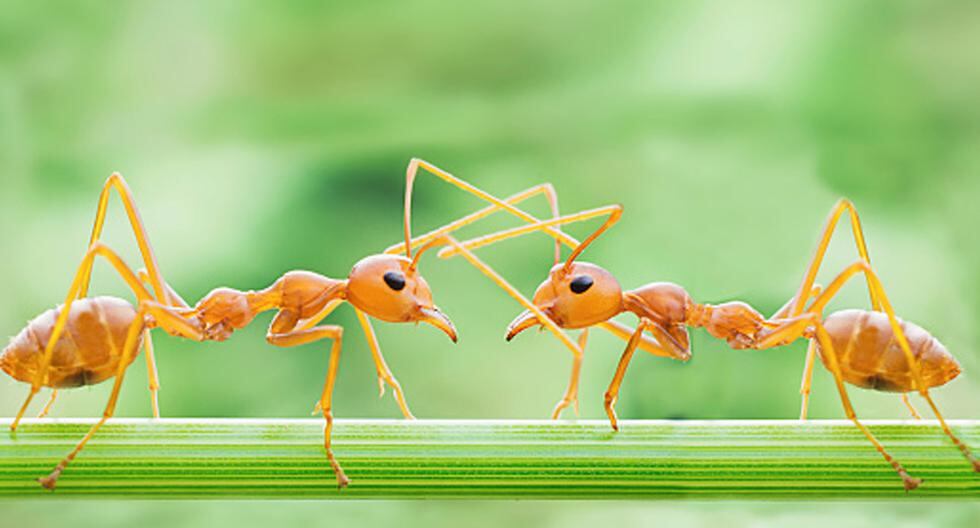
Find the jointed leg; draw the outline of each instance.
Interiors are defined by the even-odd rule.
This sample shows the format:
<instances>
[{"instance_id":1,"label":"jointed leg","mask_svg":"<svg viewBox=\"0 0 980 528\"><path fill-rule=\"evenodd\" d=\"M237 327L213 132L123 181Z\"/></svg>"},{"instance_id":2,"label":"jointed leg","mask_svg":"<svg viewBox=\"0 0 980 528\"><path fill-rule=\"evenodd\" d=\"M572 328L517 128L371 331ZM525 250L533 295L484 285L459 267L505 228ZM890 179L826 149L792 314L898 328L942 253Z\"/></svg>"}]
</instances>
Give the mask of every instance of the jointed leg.
<instances>
[{"instance_id":1,"label":"jointed leg","mask_svg":"<svg viewBox=\"0 0 980 528\"><path fill-rule=\"evenodd\" d=\"M907 408L915 420L921 420L921 416L915 408L909 398L908 393L902 393L901 397L904 404Z\"/></svg>"},{"instance_id":2,"label":"jointed leg","mask_svg":"<svg viewBox=\"0 0 980 528\"><path fill-rule=\"evenodd\" d=\"M412 243L411 230L411 214L412 192L415 179L420 168L439 178L496 206L507 211L528 222L536 222L536 218L508 203L474 186L423 160L412 158L406 171L406 190L404 204L404 224L405 240L404 244L406 256L411 257L411 247ZM550 228L546 230L553 236L560 239L567 237L558 230ZM448 233L448 231L438 235L434 238Z\"/></svg>"},{"instance_id":3,"label":"jointed leg","mask_svg":"<svg viewBox=\"0 0 980 528\"><path fill-rule=\"evenodd\" d=\"M377 371L380 396L384 396L384 384L386 383L391 386L400 409L403 415L407 419L415 419L408 406L402 389L398 381L392 374L381 353L378 341L372 325L366 315L361 311L355 308L355 312L362 327L371 350Z\"/></svg>"},{"instance_id":4,"label":"jointed leg","mask_svg":"<svg viewBox=\"0 0 980 528\"><path fill-rule=\"evenodd\" d=\"M949 427L929 393L926 390L923 395L939 422L943 430L965 457L972 465L975 472L980 472L980 462L972 454L969 449L962 441L957 438Z\"/></svg>"},{"instance_id":5,"label":"jointed leg","mask_svg":"<svg viewBox=\"0 0 980 528\"><path fill-rule=\"evenodd\" d=\"M801 396L801 405L800 420L804 422L807 418L809 399L814 364L816 352L816 340L812 338L809 342L801 384L800 392Z\"/></svg>"},{"instance_id":6,"label":"jointed leg","mask_svg":"<svg viewBox=\"0 0 980 528\"><path fill-rule=\"evenodd\" d=\"M87 433L71 452L60 462L48 476L38 479L39 484L50 490L54 489L61 474L80 452L99 429L114 413L127 367L136 353L139 345L139 337L145 328L145 309L142 305L128 331L123 350L123 354L116 372L114 385L102 417L97 423L93 425Z\"/></svg>"},{"instance_id":7,"label":"jointed leg","mask_svg":"<svg viewBox=\"0 0 980 528\"><path fill-rule=\"evenodd\" d=\"M612 429L618 431L618 425L617 416L614 407L618 398L618 394L628 366L632 358L633 354L639 343L644 331L651 321L644 318L641 319L627 345L619 361L614 377L609 386L605 394L604 404L606 412L609 418Z\"/></svg>"},{"instance_id":8,"label":"jointed leg","mask_svg":"<svg viewBox=\"0 0 980 528\"><path fill-rule=\"evenodd\" d=\"M41 411L37 416L37 418L42 418L46 417L49 413L56 399L58 392L55 388L51 393L50 397L48 401Z\"/></svg>"},{"instance_id":9,"label":"jointed leg","mask_svg":"<svg viewBox=\"0 0 980 528\"><path fill-rule=\"evenodd\" d=\"M663 345L657 340L651 337L646 334L642 334L639 340L638 348L655 356L676 359L680 359L674 351ZM624 324L611 320L595 325L605 330L614 336L627 342L631 339L635 331Z\"/></svg>"},{"instance_id":10,"label":"jointed leg","mask_svg":"<svg viewBox=\"0 0 980 528\"><path fill-rule=\"evenodd\" d=\"M583 353L583 355L573 357L573 363L568 384L565 393L553 410L552 415L552 419L557 420L560 416L561 412L571 404L577 416L579 413L579 404L578 393L579 389L581 368L585 350L588 339L588 327L581 332L577 341L578 347Z\"/></svg>"},{"instance_id":11,"label":"jointed leg","mask_svg":"<svg viewBox=\"0 0 980 528\"><path fill-rule=\"evenodd\" d=\"M461 248L473 250L539 230L543 230L550 227L587 220L603 216L609 216L611 220L618 218L621 214L622 208L616 204L588 210L547 220L541 221L483 236L462 242L456 247L446 247L438 253L439 257L446 258L453 256L461 252ZM594 238L602 231L596 231L584 243L576 245L572 256L576 256L589 240ZM611 225L608 220L604 227Z\"/></svg>"},{"instance_id":12,"label":"jointed leg","mask_svg":"<svg viewBox=\"0 0 980 528\"><path fill-rule=\"evenodd\" d=\"M144 330L145 356L147 368L148 381L152 410L154 418L160 418L159 402L158 393L160 387L151 334L149 330Z\"/></svg>"},{"instance_id":13,"label":"jointed leg","mask_svg":"<svg viewBox=\"0 0 980 528\"><path fill-rule=\"evenodd\" d=\"M499 205L492 204L482 209L422 235L413 238L410 243L410 248L414 250L416 248L478 221L502 209ZM553 213L557 218L557 194L551 184L545 183L528 189L504 199L503 202L510 204L518 204L539 194L545 194ZM388 254L405 254L405 245L403 241L387 247L384 252ZM578 242L566 235L564 238L560 237L556 238L556 255L559 255L560 244L564 242L573 248ZM537 218L524 212L531 222L538 222ZM561 229L555 228L556 233Z\"/></svg>"},{"instance_id":14,"label":"jointed leg","mask_svg":"<svg viewBox=\"0 0 980 528\"><path fill-rule=\"evenodd\" d=\"M776 312L768 320L784 319L790 317L790 312L796 303L797 297L795 296L790 299ZM814 298L820 295L823 291L823 287L816 283L811 289L808 298Z\"/></svg>"},{"instance_id":15,"label":"jointed leg","mask_svg":"<svg viewBox=\"0 0 980 528\"><path fill-rule=\"evenodd\" d=\"M847 393L839 363L831 340L826 330L820 322L815 320L816 334L835 380L846 415L863 433L885 459L892 466L902 479L906 490L913 490L921 484L921 479L911 477L899 462L890 455L867 427L862 424L857 418Z\"/></svg>"},{"instance_id":16,"label":"jointed leg","mask_svg":"<svg viewBox=\"0 0 980 528\"><path fill-rule=\"evenodd\" d=\"M168 283L164 282L163 286L166 293L166 297L165 304L186 309L192 308L188 304ZM137 274L141 282L145 285L152 285L149 275L146 268L142 268L137 271Z\"/></svg>"},{"instance_id":17,"label":"jointed leg","mask_svg":"<svg viewBox=\"0 0 980 528\"><path fill-rule=\"evenodd\" d=\"M845 212L849 213L855 243L860 259L870 264L870 258L866 245L859 217L853 204L849 200L841 199L832 209L822 233L819 244L795 297L796 301L792 310L788 315L794 316L802 313L820 266L822 262L839 218ZM869 279L868 285L873 310L881 310L880 300Z\"/></svg>"},{"instance_id":18,"label":"jointed leg","mask_svg":"<svg viewBox=\"0 0 980 528\"><path fill-rule=\"evenodd\" d=\"M168 301L164 281L160 273L156 258L149 241L148 236L129 186L120 174L114 172L107 180L100 195L96 217L89 243L90 247L98 241L101 235L106 216L109 194L113 188L117 191L124 206L136 238L137 243L149 275L149 280L158 299L166 304L172 304ZM82 278L78 292L78 299L87 296L91 273L91 269L87 269Z\"/></svg>"},{"instance_id":19,"label":"jointed leg","mask_svg":"<svg viewBox=\"0 0 980 528\"><path fill-rule=\"evenodd\" d=\"M335 325L323 325L308 329L292 331L281 333L270 333L267 337L268 342L276 346L289 347L310 343L323 339L332 339L331 351L328 370L319 406L325 419L324 436L324 446L328 461L335 474L340 488L346 487L350 482L333 453L331 445L331 437L333 424L332 399L342 344L343 328Z\"/></svg>"},{"instance_id":20,"label":"jointed leg","mask_svg":"<svg viewBox=\"0 0 980 528\"><path fill-rule=\"evenodd\" d=\"M811 305L808 310L812 314L820 314L828 302L842 287L850 278L859 273L863 273L870 284L881 304L881 308L887 315L894 336L905 356L915 387L923 398L928 402L944 431L972 465L976 471L980 471L980 465L969 449L950 429L936 406L932 400L927 387L922 378L918 362L915 358L901 325L878 277L869 264L865 261L861 260L850 265L829 284L826 291L821 294Z\"/></svg>"},{"instance_id":21,"label":"jointed leg","mask_svg":"<svg viewBox=\"0 0 980 528\"><path fill-rule=\"evenodd\" d=\"M10 426L11 430L16 430L31 401L40 389L47 374L55 346L62 335L65 329L72 304L78 298L78 293L85 278L90 271L96 256L101 256L110 262L141 301L151 298L149 293L142 285L132 271L113 250L101 243L96 242L86 253L76 273L50 335L28 395Z\"/></svg>"}]
</instances>

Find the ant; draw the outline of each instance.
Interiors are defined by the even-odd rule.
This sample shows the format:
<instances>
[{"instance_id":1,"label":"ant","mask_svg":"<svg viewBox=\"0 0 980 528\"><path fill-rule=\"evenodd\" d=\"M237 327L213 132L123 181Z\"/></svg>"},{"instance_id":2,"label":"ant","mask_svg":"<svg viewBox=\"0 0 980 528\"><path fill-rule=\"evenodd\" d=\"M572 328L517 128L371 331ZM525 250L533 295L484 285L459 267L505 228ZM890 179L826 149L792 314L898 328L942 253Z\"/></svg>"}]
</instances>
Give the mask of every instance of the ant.
<instances>
[{"instance_id":1,"label":"ant","mask_svg":"<svg viewBox=\"0 0 980 528\"><path fill-rule=\"evenodd\" d=\"M613 275L599 266L574 261L590 243L621 219L622 207L607 207L608 219L572 252L566 263L553 266L547 279L536 290L533 300L537 310L522 313L508 326L507 341L530 327L551 322L567 329L585 329L626 311L636 314L640 320L620 360L613 379L605 394L605 408L613 430L619 430L614 406L629 363L644 331L649 331L660 345L661 350L681 360L690 356L687 327L704 327L712 336L725 340L734 349L764 349L785 345L802 338L810 340L801 392L803 396L802 418L805 418L814 356L817 352L826 368L832 372L846 414L900 476L906 490L915 489L922 481L909 475L856 416L844 383L873 390L899 392L916 417L906 394L916 390L928 402L945 433L979 473L980 464L948 426L927 390L953 380L962 371L955 359L937 339L920 327L897 317L871 264L859 218L852 202L842 199L832 209L816 252L795 296L768 320L745 302L730 302L715 306L696 303L682 287L671 283L652 283L624 293ZM825 290L814 283L837 222L848 211L860 258L837 276ZM464 249L468 251L543 228L583 220L597 216L578 213L480 237L440 251L439 256L446 258ZM871 297L872 310L843 310L824 316L824 308L850 278L864 273ZM572 385L577 385L575 370Z\"/></svg>"},{"instance_id":2,"label":"ant","mask_svg":"<svg viewBox=\"0 0 980 528\"><path fill-rule=\"evenodd\" d=\"M557 208L553 187L540 184L503 201L424 161L413 159L407 168L405 206L405 241L401 248L360 260L345 280L332 279L309 271L289 271L264 290L244 292L227 288L214 289L192 308L164 281L129 186L118 172L110 176L103 187L88 249L71 284L64 304L33 319L0 354L0 368L17 380L31 384L30 392L10 427L15 431L32 400L42 387L53 388L52 396L39 417L48 413L60 389L96 384L116 378L103 416L48 476L37 480L46 488L53 490L61 474L114 412L125 373L142 347L146 349L149 383L154 417L159 417L158 391L159 383L149 330L160 327L169 334L198 341L227 339L234 331L248 325L262 311L277 310L266 337L275 346L290 347L331 338L332 342L327 378L315 411L325 416L324 445L328 459L341 488L350 483L331 450L332 396L344 329L337 325L317 325L344 301L351 303L367 338L377 368L380 393L388 383L405 418L414 418L406 402L402 389L385 362L368 316L391 322L425 322L443 331L455 342L458 336L451 320L434 306L429 286L416 270L421 256L427 250L447 241L447 234L503 208L532 223L536 219L512 205L544 192ZM414 179L421 168L493 205L414 240L410 229L411 197ZM120 195L146 268L135 273L111 248L99 241L107 212L109 196L114 188ZM137 307L117 297L87 297L91 274L96 256L108 260L137 297ZM150 283L152 295L143 283Z\"/></svg>"}]
</instances>

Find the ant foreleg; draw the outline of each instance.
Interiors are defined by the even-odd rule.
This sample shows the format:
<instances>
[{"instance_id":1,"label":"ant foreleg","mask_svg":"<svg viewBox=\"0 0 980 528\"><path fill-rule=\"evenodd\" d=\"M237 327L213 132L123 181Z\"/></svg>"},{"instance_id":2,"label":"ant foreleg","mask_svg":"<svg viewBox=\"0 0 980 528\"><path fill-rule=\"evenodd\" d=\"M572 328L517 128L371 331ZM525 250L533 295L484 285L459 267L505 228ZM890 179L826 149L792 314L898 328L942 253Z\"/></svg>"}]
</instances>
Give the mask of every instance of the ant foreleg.
<instances>
[{"instance_id":1,"label":"ant foreleg","mask_svg":"<svg viewBox=\"0 0 980 528\"><path fill-rule=\"evenodd\" d=\"M408 406L401 386L390 370L380 350L380 346L373 328L366 314L355 308L355 312L362 327L374 360L377 371L380 396L384 396L384 384L386 383L391 386L394 396L405 419L415 419Z\"/></svg>"},{"instance_id":2,"label":"ant foreleg","mask_svg":"<svg viewBox=\"0 0 980 528\"><path fill-rule=\"evenodd\" d=\"M406 172L406 188L404 204L404 228L405 238L404 245L406 256L411 257L412 238L411 233L411 209L413 185L419 169L423 170L479 198L507 211L521 219L530 222L537 222L536 218L505 201L498 198L421 159L413 158L408 165ZM560 239L568 237L559 230L548 227L546 231L552 236ZM449 231L432 237L437 238Z\"/></svg>"},{"instance_id":3,"label":"ant foreleg","mask_svg":"<svg viewBox=\"0 0 980 528\"><path fill-rule=\"evenodd\" d=\"M423 245L478 221L503 209L494 203L484 208L412 239L409 246L413 250ZM553 186L549 183L544 183L527 189L502 200L503 202L514 205L522 202L539 194L545 194L554 216L557 217L558 205L557 194ZM563 242L573 248L578 242L568 235L554 237L556 241L556 257L560 257L560 246ZM403 241L392 245L385 249L384 254L405 254L405 245ZM520 211L527 216L529 222L538 222L537 218L527 213ZM555 227L554 231L560 234L560 227Z\"/></svg>"},{"instance_id":4,"label":"ant foreleg","mask_svg":"<svg viewBox=\"0 0 980 528\"><path fill-rule=\"evenodd\" d=\"M582 355L574 356L568 385L562 398L554 408L552 414L552 419L557 420L560 416L561 412L569 406L573 406L574 411L577 417L579 414L579 403L578 394L582 362L584 357L584 352L588 339L588 328L582 330L578 338L577 343L579 350L582 351Z\"/></svg>"}]
</instances>

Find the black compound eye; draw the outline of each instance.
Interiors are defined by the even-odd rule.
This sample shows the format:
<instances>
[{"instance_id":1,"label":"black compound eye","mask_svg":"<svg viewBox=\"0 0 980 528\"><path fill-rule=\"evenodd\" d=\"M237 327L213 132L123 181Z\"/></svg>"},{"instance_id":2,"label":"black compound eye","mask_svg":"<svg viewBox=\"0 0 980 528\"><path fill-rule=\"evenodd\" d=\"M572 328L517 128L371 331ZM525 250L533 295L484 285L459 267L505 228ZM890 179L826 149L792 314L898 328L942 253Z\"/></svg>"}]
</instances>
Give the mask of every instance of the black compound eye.
<instances>
[{"instance_id":1,"label":"black compound eye","mask_svg":"<svg viewBox=\"0 0 980 528\"><path fill-rule=\"evenodd\" d=\"M385 282L392 290L399 291L405 288L406 283L404 275L402 273L394 271L390 271L384 274L383 278Z\"/></svg>"},{"instance_id":2,"label":"black compound eye","mask_svg":"<svg viewBox=\"0 0 980 528\"><path fill-rule=\"evenodd\" d=\"M570 288L574 293L579 294L586 292L594 283L593 278L587 275L581 275L576 277L572 280L570 284Z\"/></svg>"}]
</instances>

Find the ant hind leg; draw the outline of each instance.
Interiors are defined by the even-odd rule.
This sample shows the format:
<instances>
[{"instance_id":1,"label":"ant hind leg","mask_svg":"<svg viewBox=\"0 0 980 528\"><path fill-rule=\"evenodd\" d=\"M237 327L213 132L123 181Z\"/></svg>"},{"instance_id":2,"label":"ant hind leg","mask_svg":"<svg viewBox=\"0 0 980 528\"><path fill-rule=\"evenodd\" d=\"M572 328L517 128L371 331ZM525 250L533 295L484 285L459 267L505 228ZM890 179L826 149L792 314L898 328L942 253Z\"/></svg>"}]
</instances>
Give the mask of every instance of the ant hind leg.
<instances>
[{"instance_id":1,"label":"ant hind leg","mask_svg":"<svg viewBox=\"0 0 980 528\"><path fill-rule=\"evenodd\" d=\"M838 359L829 335L821 322L816 321L815 325L817 338L827 359L828 366L832 373L847 417L856 425L875 448L895 470L902 479L906 491L914 490L921 484L922 479L911 477L901 464L890 454L865 425L860 422L856 415L846 389Z\"/></svg>"}]
</instances>

